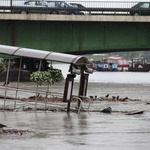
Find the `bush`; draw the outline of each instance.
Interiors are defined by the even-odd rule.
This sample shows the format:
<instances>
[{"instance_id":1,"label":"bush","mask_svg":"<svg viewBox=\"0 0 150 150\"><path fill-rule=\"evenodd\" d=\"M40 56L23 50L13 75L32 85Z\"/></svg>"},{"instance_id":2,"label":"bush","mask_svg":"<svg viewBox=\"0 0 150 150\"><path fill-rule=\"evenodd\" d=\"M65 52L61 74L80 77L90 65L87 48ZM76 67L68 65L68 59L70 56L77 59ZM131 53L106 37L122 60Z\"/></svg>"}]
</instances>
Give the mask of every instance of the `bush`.
<instances>
[{"instance_id":1,"label":"bush","mask_svg":"<svg viewBox=\"0 0 150 150\"><path fill-rule=\"evenodd\" d=\"M5 64L1 61L0 62L0 76L6 69Z\"/></svg>"},{"instance_id":2,"label":"bush","mask_svg":"<svg viewBox=\"0 0 150 150\"><path fill-rule=\"evenodd\" d=\"M39 84L40 85L42 85L42 83L47 83L51 85L52 84L57 83L55 82L60 82L64 79L62 74L61 70L57 69L54 69L46 71L41 71L33 72L30 76L30 80L33 82L35 82Z\"/></svg>"}]
</instances>

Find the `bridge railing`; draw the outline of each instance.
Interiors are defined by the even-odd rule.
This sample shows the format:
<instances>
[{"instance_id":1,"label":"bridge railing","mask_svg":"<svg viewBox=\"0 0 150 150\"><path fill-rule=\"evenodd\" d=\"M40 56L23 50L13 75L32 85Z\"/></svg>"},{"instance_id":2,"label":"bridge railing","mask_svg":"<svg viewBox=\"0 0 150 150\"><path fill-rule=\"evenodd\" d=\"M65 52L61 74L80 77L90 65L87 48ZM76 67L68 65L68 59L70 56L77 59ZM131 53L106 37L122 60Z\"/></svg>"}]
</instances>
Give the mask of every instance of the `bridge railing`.
<instances>
[{"instance_id":1,"label":"bridge railing","mask_svg":"<svg viewBox=\"0 0 150 150\"><path fill-rule=\"evenodd\" d=\"M95 15L104 15L102 14L109 15L133 15L137 14L140 15L145 14L145 9L138 9L132 8L133 6L139 3L140 2L130 1L65 1L70 4L74 4L74 8L67 7L67 8L62 7L56 8L58 7L37 7L39 6L33 7L22 6L16 5L22 1L23 0L1 0L0 3L0 12L3 13L22 13L20 12L25 11L28 13L42 13L51 14L51 12L61 11L57 14L65 14L64 12L71 11L79 11L84 13L79 13L77 14ZM148 15L150 15L150 11L148 10L146 10ZM65 13L67 14L69 13ZM81 5L78 5L79 4ZM61 13L62 12L64 13Z\"/></svg>"},{"instance_id":2,"label":"bridge railing","mask_svg":"<svg viewBox=\"0 0 150 150\"><path fill-rule=\"evenodd\" d=\"M114 1L116 0L112 1L111 0L109 1L103 1L93 0L95 1L91 0L90 1L80 0L82 1L78 0L74 0L76 1L70 0L71 1L66 0L68 1L62 0L58 0L61 1L65 1L67 3L71 3L80 4L84 6L84 7L101 8L101 7L104 8L130 8L134 5L138 3L138 1ZM18 4L22 2L29 1L27 0L0 0L0 6L13 6ZM58 1L56 0L51 0L54 1ZM43 1L47 1L49 0L45 0Z\"/></svg>"}]
</instances>

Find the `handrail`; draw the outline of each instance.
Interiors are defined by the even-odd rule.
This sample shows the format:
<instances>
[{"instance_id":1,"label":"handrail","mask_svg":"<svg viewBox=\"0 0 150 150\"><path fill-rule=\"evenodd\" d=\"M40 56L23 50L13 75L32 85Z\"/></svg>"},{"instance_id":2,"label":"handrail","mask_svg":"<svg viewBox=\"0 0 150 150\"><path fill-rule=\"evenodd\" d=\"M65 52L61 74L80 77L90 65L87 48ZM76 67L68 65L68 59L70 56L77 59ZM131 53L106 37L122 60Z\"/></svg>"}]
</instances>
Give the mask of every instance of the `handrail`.
<instances>
[{"instance_id":1,"label":"handrail","mask_svg":"<svg viewBox=\"0 0 150 150\"><path fill-rule=\"evenodd\" d=\"M15 91L15 90L19 91L23 91L27 92L30 91L32 93L36 93L36 88L35 90L33 89L32 88L32 92L30 88L29 89L27 88L23 88L19 87L19 88L12 86L7 86L7 89L10 89ZM63 96L63 93L52 92L48 91L50 92L39 90L37 91L41 94L47 94L47 93L54 97L54 95L58 95ZM0 88L5 89L6 87L5 86L1 86L0 84Z\"/></svg>"},{"instance_id":2,"label":"handrail","mask_svg":"<svg viewBox=\"0 0 150 150\"><path fill-rule=\"evenodd\" d=\"M83 107L83 106L82 103L83 105L83 100L80 98L85 98L89 100L89 104L87 110L88 113L90 108L91 102L92 102L90 98L86 96L80 96L82 95L78 96L73 96L72 99L76 99L80 101L81 103L78 109L78 114L80 111L81 107Z\"/></svg>"},{"instance_id":3,"label":"handrail","mask_svg":"<svg viewBox=\"0 0 150 150\"><path fill-rule=\"evenodd\" d=\"M89 102L88 109L87 109L89 113L90 106L92 101L90 98L91 97L84 96L79 96L87 99L91 102Z\"/></svg>"},{"instance_id":4,"label":"handrail","mask_svg":"<svg viewBox=\"0 0 150 150\"><path fill-rule=\"evenodd\" d=\"M80 105L78 109L78 113L80 113L80 108L81 110L82 104L83 103L81 99L82 98L76 97L72 97L73 100L73 98L79 100L81 104Z\"/></svg>"},{"instance_id":5,"label":"handrail","mask_svg":"<svg viewBox=\"0 0 150 150\"><path fill-rule=\"evenodd\" d=\"M136 13L140 13L145 11L145 9L131 8L126 7L128 8L109 7L91 7L75 8L64 8L48 7L35 7L19 6L0 6L0 13L5 13L18 14L22 11L24 10L26 11L30 10L37 11L37 13L42 14L40 13L44 14L48 14L50 10L51 11L79 11L88 12L85 14L92 15L102 15L104 12L104 14L113 15L131 15Z\"/></svg>"}]
</instances>

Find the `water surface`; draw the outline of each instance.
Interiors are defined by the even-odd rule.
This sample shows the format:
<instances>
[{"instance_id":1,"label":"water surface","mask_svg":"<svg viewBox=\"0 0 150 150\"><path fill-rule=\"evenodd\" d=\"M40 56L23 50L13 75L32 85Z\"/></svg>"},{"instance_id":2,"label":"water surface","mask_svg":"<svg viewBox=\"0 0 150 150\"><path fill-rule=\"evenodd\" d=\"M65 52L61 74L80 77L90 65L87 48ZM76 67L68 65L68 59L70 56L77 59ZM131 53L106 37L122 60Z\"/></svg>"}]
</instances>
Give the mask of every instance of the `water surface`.
<instances>
[{"instance_id":1,"label":"water surface","mask_svg":"<svg viewBox=\"0 0 150 150\"><path fill-rule=\"evenodd\" d=\"M23 111L15 112L1 112L0 119L2 123L8 125L9 129L28 129L36 132L34 133L19 135L0 135L0 148L4 150L8 150L12 149L19 150L63 150L61 149L70 150L76 150L80 149L85 150L131 150L129 149L136 150L147 149L150 145L149 141L150 137L150 105L146 104L150 101L150 73L143 73L121 72L94 72L94 74L90 75L87 95L91 95L104 96L109 93L111 97L112 96L116 96L125 97L127 96L132 99L137 99L137 101L121 102L116 102L98 101L91 104L90 110L102 110L102 109L110 106L113 111L111 114L105 114L98 112L87 112L78 114L72 112L68 114L64 112L49 112L51 111L43 112L21 112ZM64 83L59 83L61 84L56 84L50 87L50 91L63 92ZM125 111L132 111L135 110L145 110L144 114L134 115L125 115ZM75 80L74 88L73 93L78 95L79 79L79 75ZM68 72L68 65L62 65L56 64L63 69L64 77ZM21 86L36 88L36 86L28 83L21 83ZM18 96L23 97L28 96L25 92L24 94L20 92ZM47 87L44 85L41 89L45 89ZM88 104L84 104L83 107L86 108ZM66 107L66 104L63 104L63 107ZM4 104L2 100L1 105ZM0 91L2 94L3 90ZM9 92L13 95L14 93Z\"/></svg>"}]
</instances>

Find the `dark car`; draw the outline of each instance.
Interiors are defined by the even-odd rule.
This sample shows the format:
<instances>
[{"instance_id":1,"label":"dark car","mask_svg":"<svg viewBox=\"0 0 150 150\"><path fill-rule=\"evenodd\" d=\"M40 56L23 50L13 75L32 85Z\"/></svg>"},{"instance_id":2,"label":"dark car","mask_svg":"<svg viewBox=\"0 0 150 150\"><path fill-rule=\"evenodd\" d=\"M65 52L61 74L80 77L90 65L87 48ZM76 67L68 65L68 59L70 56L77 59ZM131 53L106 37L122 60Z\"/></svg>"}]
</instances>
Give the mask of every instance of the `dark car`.
<instances>
[{"instance_id":1,"label":"dark car","mask_svg":"<svg viewBox=\"0 0 150 150\"><path fill-rule=\"evenodd\" d=\"M74 9L74 7L70 4L66 2L62 1L58 1L46 0L47 4L48 2L48 7L58 8L58 11L55 13L60 14L69 14L70 15L71 14L80 15L83 13L79 11ZM68 8L69 8L69 10L65 9Z\"/></svg>"},{"instance_id":2,"label":"dark car","mask_svg":"<svg viewBox=\"0 0 150 150\"><path fill-rule=\"evenodd\" d=\"M73 7L78 8L85 8L82 4L74 3L70 3Z\"/></svg>"},{"instance_id":3,"label":"dark car","mask_svg":"<svg viewBox=\"0 0 150 150\"><path fill-rule=\"evenodd\" d=\"M75 3L69 3L75 8L79 8L84 9L86 7L82 5L83 4ZM81 11L81 13L82 15L87 14L89 14L89 12L83 11L85 12Z\"/></svg>"},{"instance_id":4,"label":"dark car","mask_svg":"<svg viewBox=\"0 0 150 150\"><path fill-rule=\"evenodd\" d=\"M133 15L150 15L150 2L140 2L138 3L131 8L130 14Z\"/></svg>"},{"instance_id":5,"label":"dark car","mask_svg":"<svg viewBox=\"0 0 150 150\"><path fill-rule=\"evenodd\" d=\"M22 1L15 4L13 8L13 12L16 13L39 13L56 14L70 14L68 15L72 14L79 15L82 13L80 11L76 10L75 10L73 6L63 1L54 1L44 0L46 1L40 0L30 0L26 1ZM46 9L43 9L44 8ZM67 9L68 8L70 9Z\"/></svg>"}]
</instances>

